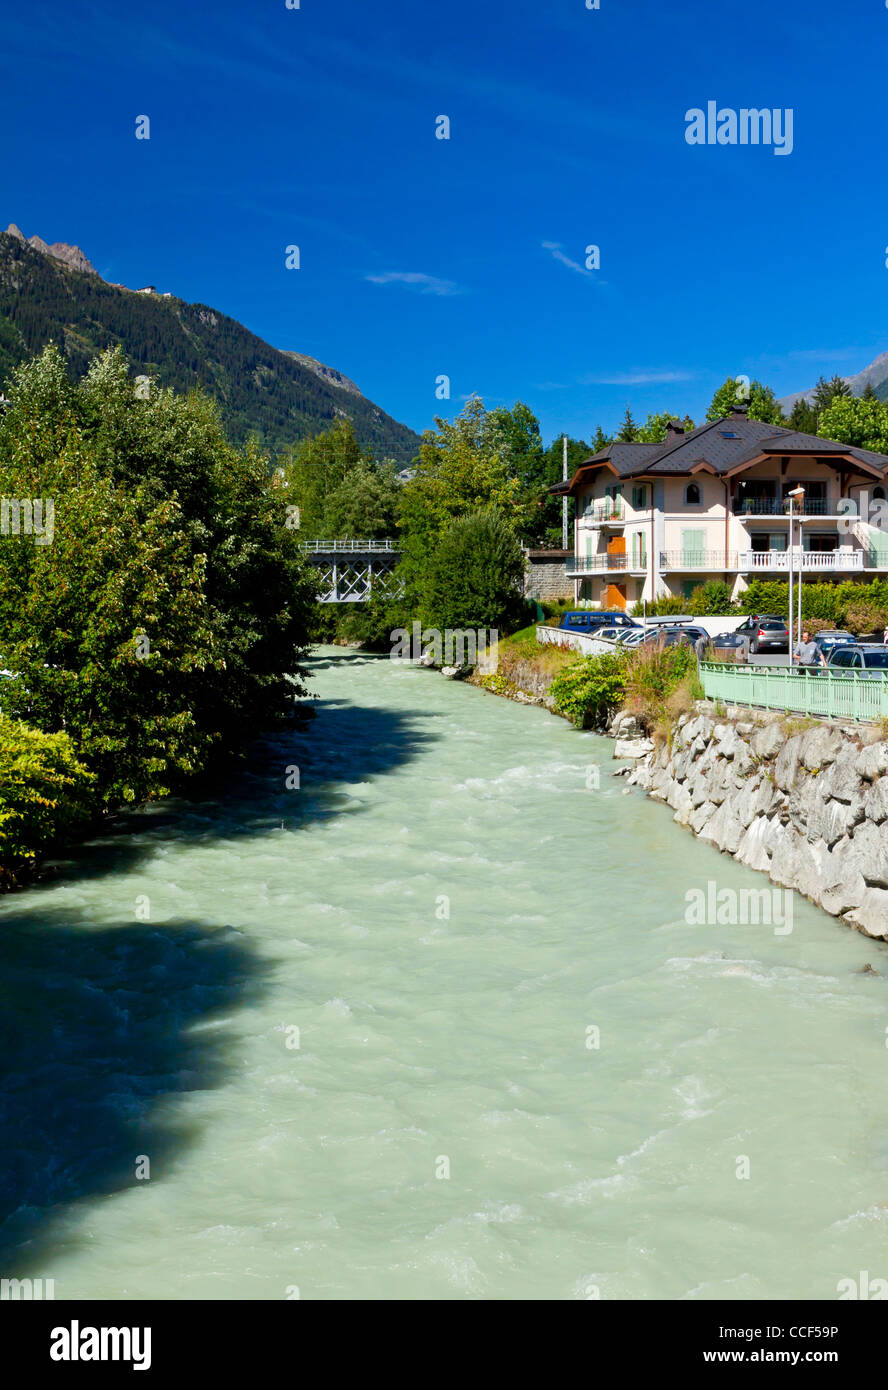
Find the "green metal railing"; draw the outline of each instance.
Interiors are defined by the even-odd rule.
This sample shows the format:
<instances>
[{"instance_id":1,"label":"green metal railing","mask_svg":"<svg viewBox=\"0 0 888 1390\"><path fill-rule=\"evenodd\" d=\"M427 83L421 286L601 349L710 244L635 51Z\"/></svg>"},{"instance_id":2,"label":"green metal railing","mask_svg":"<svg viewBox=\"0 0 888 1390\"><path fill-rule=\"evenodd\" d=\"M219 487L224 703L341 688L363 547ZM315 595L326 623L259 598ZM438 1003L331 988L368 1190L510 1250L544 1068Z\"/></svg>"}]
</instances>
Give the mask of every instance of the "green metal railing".
<instances>
[{"instance_id":1,"label":"green metal railing","mask_svg":"<svg viewBox=\"0 0 888 1390\"><path fill-rule=\"evenodd\" d=\"M888 717L888 675L881 673L865 677L815 668L811 669L782 667L748 666L732 663L700 662L700 675L707 698L789 712L860 721L876 721Z\"/></svg>"}]
</instances>

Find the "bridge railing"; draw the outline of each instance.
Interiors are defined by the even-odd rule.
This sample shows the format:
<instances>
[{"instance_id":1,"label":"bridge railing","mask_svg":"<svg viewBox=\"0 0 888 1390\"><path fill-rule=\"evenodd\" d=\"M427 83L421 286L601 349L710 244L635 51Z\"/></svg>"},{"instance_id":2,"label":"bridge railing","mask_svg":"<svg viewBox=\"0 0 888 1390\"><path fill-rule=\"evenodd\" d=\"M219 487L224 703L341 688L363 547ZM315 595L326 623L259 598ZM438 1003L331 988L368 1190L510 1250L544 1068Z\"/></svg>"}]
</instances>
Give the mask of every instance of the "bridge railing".
<instances>
[{"instance_id":1,"label":"bridge railing","mask_svg":"<svg viewBox=\"0 0 888 1390\"><path fill-rule=\"evenodd\" d=\"M768 709L860 721L878 721L888 717L888 676L882 673L865 676L813 668L766 667L704 661L700 663L700 675L707 698L743 705L758 706Z\"/></svg>"},{"instance_id":2,"label":"bridge railing","mask_svg":"<svg viewBox=\"0 0 888 1390\"><path fill-rule=\"evenodd\" d=\"M310 553L331 553L335 552L344 553L352 552L371 553L386 553L395 551L397 547L392 539L368 540L346 538L331 540L322 539L302 543L302 549Z\"/></svg>"}]
</instances>

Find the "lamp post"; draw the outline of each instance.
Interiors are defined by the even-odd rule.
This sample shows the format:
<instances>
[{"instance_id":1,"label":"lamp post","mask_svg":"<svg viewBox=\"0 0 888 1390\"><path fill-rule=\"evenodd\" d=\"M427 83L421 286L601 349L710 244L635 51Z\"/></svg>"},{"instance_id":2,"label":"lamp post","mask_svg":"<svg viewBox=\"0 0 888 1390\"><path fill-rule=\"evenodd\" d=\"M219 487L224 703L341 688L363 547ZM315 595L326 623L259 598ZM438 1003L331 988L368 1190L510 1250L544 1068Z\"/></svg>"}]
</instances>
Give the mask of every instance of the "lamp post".
<instances>
[{"instance_id":1,"label":"lamp post","mask_svg":"<svg viewBox=\"0 0 888 1390\"><path fill-rule=\"evenodd\" d=\"M799 500L800 508L800 550L801 548L801 508L804 497L804 487L798 486L787 493L789 504L789 552L788 556L789 570L789 586L788 663L791 670L793 663L793 506L794 500ZM801 603L802 561L800 552L799 571L798 624L797 637L800 642L801 636Z\"/></svg>"}]
</instances>

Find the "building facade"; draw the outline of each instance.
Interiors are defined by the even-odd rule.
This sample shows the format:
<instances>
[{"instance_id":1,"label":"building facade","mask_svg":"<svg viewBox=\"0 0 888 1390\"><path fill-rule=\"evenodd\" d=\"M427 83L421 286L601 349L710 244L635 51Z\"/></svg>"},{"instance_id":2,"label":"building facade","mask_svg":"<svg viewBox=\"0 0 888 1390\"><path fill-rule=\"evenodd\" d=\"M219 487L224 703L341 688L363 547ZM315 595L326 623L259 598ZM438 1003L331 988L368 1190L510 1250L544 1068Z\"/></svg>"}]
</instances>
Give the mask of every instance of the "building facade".
<instances>
[{"instance_id":1,"label":"building facade","mask_svg":"<svg viewBox=\"0 0 888 1390\"><path fill-rule=\"evenodd\" d=\"M888 457L747 418L745 407L736 407L730 416L685 433L678 425L671 426L666 441L654 444L614 443L583 462L569 482L552 489L575 497L574 554L567 562L577 601L609 608L626 608L639 601L669 595L688 596L694 587L713 579L728 582L735 598L754 577L787 578L791 554L795 571L816 580L865 579L888 573ZM793 535L789 536L790 493L802 489L793 499Z\"/></svg>"}]
</instances>

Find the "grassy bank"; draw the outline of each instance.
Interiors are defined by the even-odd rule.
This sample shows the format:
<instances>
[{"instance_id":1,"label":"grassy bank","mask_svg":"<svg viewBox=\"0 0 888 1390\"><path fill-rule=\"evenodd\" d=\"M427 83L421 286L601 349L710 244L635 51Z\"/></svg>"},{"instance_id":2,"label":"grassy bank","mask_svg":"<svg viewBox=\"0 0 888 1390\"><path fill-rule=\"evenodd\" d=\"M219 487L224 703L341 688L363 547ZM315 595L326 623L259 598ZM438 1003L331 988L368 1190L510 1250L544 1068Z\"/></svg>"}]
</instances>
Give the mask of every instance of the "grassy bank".
<instances>
[{"instance_id":1,"label":"grassy bank","mask_svg":"<svg viewBox=\"0 0 888 1390\"><path fill-rule=\"evenodd\" d=\"M524 628L500 640L496 652L497 668L495 672L477 674L473 679L476 684L495 693L507 695L521 692L539 698L547 695L554 679L577 659L574 651L549 644L539 644L536 639L536 624Z\"/></svg>"}]
</instances>

